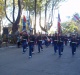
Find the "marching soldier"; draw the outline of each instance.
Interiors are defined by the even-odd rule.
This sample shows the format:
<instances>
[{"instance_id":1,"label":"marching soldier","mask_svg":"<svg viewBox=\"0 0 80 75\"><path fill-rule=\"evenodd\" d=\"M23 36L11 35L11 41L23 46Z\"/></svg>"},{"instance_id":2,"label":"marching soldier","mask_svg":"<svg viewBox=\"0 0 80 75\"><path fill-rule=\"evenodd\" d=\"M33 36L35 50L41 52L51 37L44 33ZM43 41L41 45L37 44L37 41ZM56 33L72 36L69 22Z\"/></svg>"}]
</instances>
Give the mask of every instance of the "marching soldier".
<instances>
[{"instance_id":1,"label":"marching soldier","mask_svg":"<svg viewBox=\"0 0 80 75\"><path fill-rule=\"evenodd\" d=\"M49 40L48 38L48 43L50 46L51 42L51 37L52 39L51 34L49 34L48 36Z\"/></svg>"},{"instance_id":2,"label":"marching soldier","mask_svg":"<svg viewBox=\"0 0 80 75\"><path fill-rule=\"evenodd\" d=\"M75 35L76 34L72 35L71 44L72 51L72 55L74 55L76 51L77 44L77 40Z\"/></svg>"},{"instance_id":3,"label":"marching soldier","mask_svg":"<svg viewBox=\"0 0 80 75\"><path fill-rule=\"evenodd\" d=\"M52 38L53 43L54 47L54 52L56 53L57 52L58 44L58 37L56 32L55 34Z\"/></svg>"},{"instance_id":4,"label":"marching soldier","mask_svg":"<svg viewBox=\"0 0 80 75\"><path fill-rule=\"evenodd\" d=\"M64 42L64 37L60 34L59 33L58 40L58 44L59 56L63 55L60 53L63 52Z\"/></svg>"},{"instance_id":5,"label":"marching soldier","mask_svg":"<svg viewBox=\"0 0 80 75\"><path fill-rule=\"evenodd\" d=\"M79 45L80 40L78 34L77 36L77 48Z\"/></svg>"},{"instance_id":6,"label":"marching soldier","mask_svg":"<svg viewBox=\"0 0 80 75\"><path fill-rule=\"evenodd\" d=\"M71 48L71 41L72 35L70 33L69 40L69 44Z\"/></svg>"},{"instance_id":7,"label":"marching soldier","mask_svg":"<svg viewBox=\"0 0 80 75\"><path fill-rule=\"evenodd\" d=\"M34 50L34 46L35 38L33 34L31 33L28 40L29 50L29 57L31 58L32 57L32 53Z\"/></svg>"},{"instance_id":8,"label":"marching soldier","mask_svg":"<svg viewBox=\"0 0 80 75\"><path fill-rule=\"evenodd\" d=\"M24 33L22 36L22 41L23 53L27 52L26 51L26 39L27 41L28 35L27 37L27 39L25 35Z\"/></svg>"},{"instance_id":9,"label":"marching soldier","mask_svg":"<svg viewBox=\"0 0 80 75\"><path fill-rule=\"evenodd\" d=\"M27 52L26 51L26 44L28 43L26 43L28 39L28 35L26 31L21 31L23 32L19 35L21 35L20 39L23 39L21 41L23 49L23 53Z\"/></svg>"},{"instance_id":10,"label":"marching soldier","mask_svg":"<svg viewBox=\"0 0 80 75\"><path fill-rule=\"evenodd\" d=\"M66 34L64 37L64 42L67 47L68 38Z\"/></svg>"},{"instance_id":11,"label":"marching soldier","mask_svg":"<svg viewBox=\"0 0 80 75\"><path fill-rule=\"evenodd\" d=\"M38 53L40 53L40 49L44 50L43 49L42 44L42 37L40 33L37 37L37 41L38 49Z\"/></svg>"},{"instance_id":12,"label":"marching soldier","mask_svg":"<svg viewBox=\"0 0 80 75\"><path fill-rule=\"evenodd\" d=\"M48 36L45 34L44 38L45 42L45 46L48 47Z\"/></svg>"}]
</instances>

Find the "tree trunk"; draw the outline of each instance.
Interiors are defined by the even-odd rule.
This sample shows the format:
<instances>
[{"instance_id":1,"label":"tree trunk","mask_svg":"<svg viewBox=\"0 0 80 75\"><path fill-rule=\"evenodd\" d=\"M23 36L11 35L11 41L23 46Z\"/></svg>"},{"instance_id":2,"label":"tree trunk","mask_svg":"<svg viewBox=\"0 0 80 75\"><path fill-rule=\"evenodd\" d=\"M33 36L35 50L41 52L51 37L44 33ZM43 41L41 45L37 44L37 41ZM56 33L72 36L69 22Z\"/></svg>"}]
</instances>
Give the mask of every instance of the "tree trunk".
<instances>
[{"instance_id":1,"label":"tree trunk","mask_svg":"<svg viewBox=\"0 0 80 75\"><path fill-rule=\"evenodd\" d=\"M15 21L15 13L14 15L15 11L15 0L13 0L13 24Z\"/></svg>"},{"instance_id":2,"label":"tree trunk","mask_svg":"<svg viewBox=\"0 0 80 75\"><path fill-rule=\"evenodd\" d=\"M35 12L35 19L34 30L34 34L36 34L36 6L37 0L35 0L35 10L34 8Z\"/></svg>"},{"instance_id":3,"label":"tree trunk","mask_svg":"<svg viewBox=\"0 0 80 75\"><path fill-rule=\"evenodd\" d=\"M41 30L43 30L45 33L46 31L45 27L42 27L41 24L41 9L40 7L39 17L40 15L39 19L39 23Z\"/></svg>"},{"instance_id":4,"label":"tree trunk","mask_svg":"<svg viewBox=\"0 0 80 75\"><path fill-rule=\"evenodd\" d=\"M45 19L44 23L45 21L44 26L43 28L40 24L40 28L45 32L48 32L47 27L46 21L47 19L46 20L47 16L47 2L49 1L46 0L45 9Z\"/></svg>"},{"instance_id":5,"label":"tree trunk","mask_svg":"<svg viewBox=\"0 0 80 75\"><path fill-rule=\"evenodd\" d=\"M20 0L18 0L18 5L19 9L18 10L18 14L17 18L15 22L13 22L12 33L14 34L17 30L18 32L18 27L20 26L18 26L20 21L21 13L21 4Z\"/></svg>"},{"instance_id":6,"label":"tree trunk","mask_svg":"<svg viewBox=\"0 0 80 75\"><path fill-rule=\"evenodd\" d=\"M46 22L47 18L46 20L47 16L47 0L46 0L45 9L45 25L44 25L47 33L47 26Z\"/></svg>"},{"instance_id":7,"label":"tree trunk","mask_svg":"<svg viewBox=\"0 0 80 75\"><path fill-rule=\"evenodd\" d=\"M41 26L41 11L40 9L39 16L39 26Z\"/></svg>"},{"instance_id":8,"label":"tree trunk","mask_svg":"<svg viewBox=\"0 0 80 75\"><path fill-rule=\"evenodd\" d=\"M13 0L13 16L12 14L13 18L13 21L11 21L7 15L6 10L7 6L6 5L7 0L5 0L5 11L6 17L10 22L12 25L12 34L15 34L16 31L18 31L18 25L20 21L21 13L21 0L18 0L18 15L16 19L15 21L15 13L14 15L15 9L15 0Z\"/></svg>"},{"instance_id":9,"label":"tree trunk","mask_svg":"<svg viewBox=\"0 0 80 75\"><path fill-rule=\"evenodd\" d=\"M53 14L54 4L54 0L52 4L51 16L51 20L50 25L48 30L50 30L53 24Z\"/></svg>"}]
</instances>

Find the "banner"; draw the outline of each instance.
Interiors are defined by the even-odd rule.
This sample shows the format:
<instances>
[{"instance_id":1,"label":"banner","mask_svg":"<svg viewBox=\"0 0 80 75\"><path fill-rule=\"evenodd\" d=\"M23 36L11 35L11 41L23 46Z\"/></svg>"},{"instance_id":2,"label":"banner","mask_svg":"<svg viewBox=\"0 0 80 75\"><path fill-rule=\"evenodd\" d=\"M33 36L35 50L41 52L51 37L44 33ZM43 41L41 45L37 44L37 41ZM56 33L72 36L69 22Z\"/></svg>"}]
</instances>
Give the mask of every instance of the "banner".
<instances>
[{"instance_id":1,"label":"banner","mask_svg":"<svg viewBox=\"0 0 80 75\"><path fill-rule=\"evenodd\" d=\"M30 15L27 20L27 22L30 32L32 29L30 21Z\"/></svg>"},{"instance_id":2,"label":"banner","mask_svg":"<svg viewBox=\"0 0 80 75\"><path fill-rule=\"evenodd\" d=\"M60 21L61 23L60 15L58 12L58 34L62 33L61 32L61 28Z\"/></svg>"},{"instance_id":3,"label":"banner","mask_svg":"<svg viewBox=\"0 0 80 75\"><path fill-rule=\"evenodd\" d=\"M23 14L22 24L23 22L23 29L21 30L26 30L26 18Z\"/></svg>"},{"instance_id":4,"label":"banner","mask_svg":"<svg viewBox=\"0 0 80 75\"><path fill-rule=\"evenodd\" d=\"M79 22L80 18L78 14L75 14L74 16L74 20L77 21L78 20Z\"/></svg>"}]
</instances>

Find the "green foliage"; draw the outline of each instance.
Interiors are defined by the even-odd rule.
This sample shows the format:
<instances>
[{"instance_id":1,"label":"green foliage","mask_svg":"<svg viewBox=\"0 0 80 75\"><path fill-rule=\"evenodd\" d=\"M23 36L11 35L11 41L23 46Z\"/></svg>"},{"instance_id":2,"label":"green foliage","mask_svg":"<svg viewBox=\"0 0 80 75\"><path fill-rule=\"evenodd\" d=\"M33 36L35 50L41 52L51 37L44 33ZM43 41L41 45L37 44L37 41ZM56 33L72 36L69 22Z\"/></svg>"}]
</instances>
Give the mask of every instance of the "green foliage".
<instances>
[{"instance_id":1,"label":"green foliage","mask_svg":"<svg viewBox=\"0 0 80 75\"><path fill-rule=\"evenodd\" d=\"M72 22L66 22L62 24L63 29L63 33L72 33L78 30L78 28L75 22L71 21Z\"/></svg>"},{"instance_id":2,"label":"green foliage","mask_svg":"<svg viewBox=\"0 0 80 75\"><path fill-rule=\"evenodd\" d=\"M15 33L18 29L18 25L20 21L21 13L21 2L22 4L21 0L4 0L5 2L4 1L5 5L5 14L7 19L12 25L12 33L15 34ZM9 14L11 15L12 19L9 17ZM17 15L15 17L16 11L17 13ZM9 11L11 13L8 13L6 12ZM10 1L10 2L9 3L9 1ZM17 8L17 11L16 10Z\"/></svg>"},{"instance_id":3,"label":"green foliage","mask_svg":"<svg viewBox=\"0 0 80 75\"><path fill-rule=\"evenodd\" d=\"M34 0L23 0L24 5L24 9L28 9L29 11L33 11L34 5Z\"/></svg>"},{"instance_id":4,"label":"green foliage","mask_svg":"<svg viewBox=\"0 0 80 75\"><path fill-rule=\"evenodd\" d=\"M2 0L0 0L0 18L2 18L4 14L4 1Z\"/></svg>"},{"instance_id":5,"label":"green foliage","mask_svg":"<svg viewBox=\"0 0 80 75\"><path fill-rule=\"evenodd\" d=\"M50 12L50 8L54 7L53 8L57 6L58 6L59 3L63 1L66 1L64 0L36 0L36 12L38 15L39 11L41 11L45 10L45 6L47 11L48 9ZM35 10L35 0L23 0L23 3L24 9L31 11L29 12L34 12Z\"/></svg>"},{"instance_id":6,"label":"green foliage","mask_svg":"<svg viewBox=\"0 0 80 75\"><path fill-rule=\"evenodd\" d=\"M27 9L31 12L33 12L35 8L35 1L34 3L35 0L23 0L25 10L26 9L29 8ZM38 14L41 9L43 10L46 3L46 0L36 0L36 12L37 12ZM49 1L51 0L47 0L47 1L49 5Z\"/></svg>"}]
</instances>

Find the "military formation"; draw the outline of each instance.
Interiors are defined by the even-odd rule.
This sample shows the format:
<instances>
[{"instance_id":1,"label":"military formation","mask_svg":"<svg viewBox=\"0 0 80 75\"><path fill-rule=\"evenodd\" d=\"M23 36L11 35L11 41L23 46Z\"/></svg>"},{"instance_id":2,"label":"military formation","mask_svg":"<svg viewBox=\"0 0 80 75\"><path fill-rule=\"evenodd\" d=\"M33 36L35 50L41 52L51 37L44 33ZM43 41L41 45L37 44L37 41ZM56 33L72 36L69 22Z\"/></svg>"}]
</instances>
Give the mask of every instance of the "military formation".
<instances>
[{"instance_id":1,"label":"military formation","mask_svg":"<svg viewBox=\"0 0 80 75\"><path fill-rule=\"evenodd\" d=\"M80 37L78 35L74 34L70 35L70 36L59 34L56 33L52 35L44 34L39 33L34 35L31 33L29 35L28 33L25 37L24 33L23 35L19 35L18 37L17 44L19 49L20 45L21 42L21 44L23 49L23 53L25 53L27 48L29 48L29 58L31 58L33 53L34 53L35 48L33 47L36 45L37 45L38 53L40 53L42 49L43 52L43 46L44 44L46 48L50 46L51 44L53 46L54 54L56 54L58 50L58 53L60 58L64 50L64 46L70 45L72 53L72 56L75 55L76 49L80 44Z\"/></svg>"}]
</instances>

